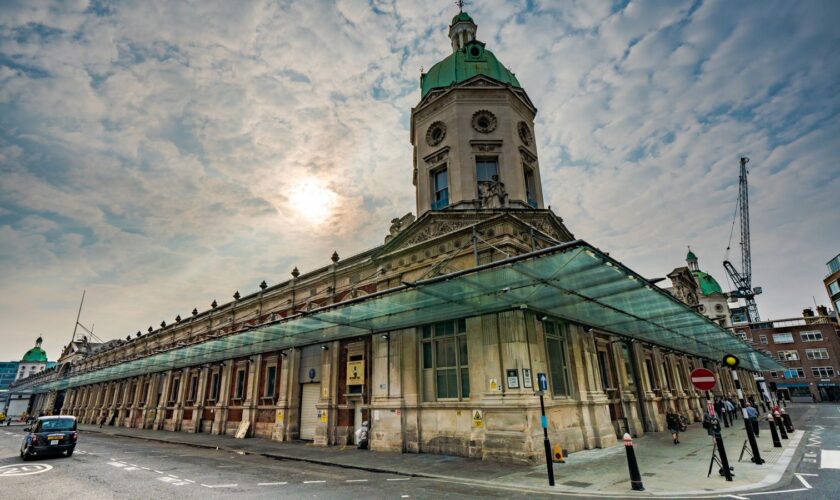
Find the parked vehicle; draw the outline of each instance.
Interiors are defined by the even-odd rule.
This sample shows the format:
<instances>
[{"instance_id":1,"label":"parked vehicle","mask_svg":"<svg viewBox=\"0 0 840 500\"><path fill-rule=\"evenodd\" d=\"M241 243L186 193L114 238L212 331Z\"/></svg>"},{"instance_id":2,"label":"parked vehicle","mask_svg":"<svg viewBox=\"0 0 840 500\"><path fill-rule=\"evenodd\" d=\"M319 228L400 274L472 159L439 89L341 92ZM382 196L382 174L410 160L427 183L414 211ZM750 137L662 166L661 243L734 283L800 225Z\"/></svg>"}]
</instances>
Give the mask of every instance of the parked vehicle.
<instances>
[{"instance_id":1,"label":"parked vehicle","mask_svg":"<svg viewBox=\"0 0 840 500\"><path fill-rule=\"evenodd\" d=\"M32 427L25 427L26 435L23 440L20 450L20 455L23 460L29 460L35 457L65 453L69 458L73 454L78 437L76 417L63 415L61 416L46 416L37 418Z\"/></svg>"}]
</instances>

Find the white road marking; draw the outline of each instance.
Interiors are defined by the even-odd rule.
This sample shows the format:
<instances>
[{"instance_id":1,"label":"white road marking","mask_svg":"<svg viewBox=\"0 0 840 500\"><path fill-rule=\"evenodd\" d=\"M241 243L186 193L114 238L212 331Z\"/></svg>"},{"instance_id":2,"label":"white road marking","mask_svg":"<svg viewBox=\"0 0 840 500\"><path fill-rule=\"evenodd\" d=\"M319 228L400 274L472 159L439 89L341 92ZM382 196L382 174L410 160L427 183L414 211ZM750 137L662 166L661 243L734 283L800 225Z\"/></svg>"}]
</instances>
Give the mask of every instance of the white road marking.
<instances>
[{"instance_id":1,"label":"white road marking","mask_svg":"<svg viewBox=\"0 0 840 500\"><path fill-rule=\"evenodd\" d=\"M187 479L183 479L183 481L185 481L189 483L195 483L195 481L193 480Z\"/></svg>"},{"instance_id":2,"label":"white road marking","mask_svg":"<svg viewBox=\"0 0 840 500\"><path fill-rule=\"evenodd\" d=\"M409 478L388 478L390 479L386 479L386 481L407 481L411 479Z\"/></svg>"},{"instance_id":3,"label":"white road marking","mask_svg":"<svg viewBox=\"0 0 840 500\"><path fill-rule=\"evenodd\" d=\"M289 484L286 482L269 482L265 483L258 483L258 486L269 486L280 485L284 485Z\"/></svg>"},{"instance_id":4,"label":"white road marking","mask_svg":"<svg viewBox=\"0 0 840 500\"><path fill-rule=\"evenodd\" d=\"M131 465L133 467L139 467L138 465L134 464L128 464Z\"/></svg>"},{"instance_id":5,"label":"white road marking","mask_svg":"<svg viewBox=\"0 0 840 500\"><path fill-rule=\"evenodd\" d=\"M346 480L346 482L366 482L369 480L365 479L349 479L351 480Z\"/></svg>"},{"instance_id":6,"label":"white road marking","mask_svg":"<svg viewBox=\"0 0 840 500\"><path fill-rule=\"evenodd\" d=\"M401 498L410 498L410 495L402 495Z\"/></svg>"},{"instance_id":7,"label":"white road marking","mask_svg":"<svg viewBox=\"0 0 840 500\"><path fill-rule=\"evenodd\" d=\"M727 495L727 497L732 498L739 500L750 500L746 497L743 497L735 495Z\"/></svg>"},{"instance_id":8,"label":"white road marking","mask_svg":"<svg viewBox=\"0 0 840 500\"><path fill-rule=\"evenodd\" d=\"M108 466L109 465L120 468L125 467L125 464L119 462L111 461L113 462L108 462Z\"/></svg>"},{"instance_id":9,"label":"white road marking","mask_svg":"<svg viewBox=\"0 0 840 500\"><path fill-rule=\"evenodd\" d=\"M202 484L200 485L209 488L219 488L236 487L239 485L237 484L230 484L212 485Z\"/></svg>"},{"instance_id":10,"label":"white road marking","mask_svg":"<svg viewBox=\"0 0 840 500\"><path fill-rule=\"evenodd\" d=\"M819 475L820 474L806 473L795 473L801 476L814 477L818 477Z\"/></svg>"},{"instance_id":11,"label":"white road marking","mask_svg":"<svg viewBox=\"0 0 840 500\"><path fill-rule=\"evenodd\" d=\"M127 471L141 470L139 468L135 467L127 467L122 470Z\"/></svg>"},{"instance_id":12,"label":"white road marking","mask_svg":"<svg viewBox=\"0 0 840 500\"><path fill-rule=\"evenodd\" d=\"M314 480L310 481L303 481L303 484L309 484L322 483L326 483L326 481L324 480Z\"/></svg>"},{"instance_id":13,"label":"white road marking","mask_svg":"<svg viewBox=\"0 0 840 500\"><path fill-rule=\"evenodd\" d=\"M172 474L168 474L168 476L173 478L180 479L178 476Z\"/></svg>"},{"instance_id":14,"label":"white road marking","mask_svg":"<svg viewBox=\"0 0 840 500\"><path fill-rule=\"evenodd\" d=\"M160 474L165 474L161 471L157 470L153 470L153 472Z\"/></svg>"},{"instance_id":15,"label":"white road marking","mask_svg":"<svg viewBox=\"0 0 840 500\"><path fill-rule=\"evenodd\" d=\"M798 473L795 475L805 488L810 489L813 487Z\"/></svg>"},{"instance_id":16,"label":"white road marking","mask_svg":"<svg viewBox=\"0 0 840 500\"><path fill-rule=\"evenodd\" d=\"M766 492L750 493L750 496L767 495L796 492L801 491L807 491L807 488L797 488L799 489L794 489L778 491Z\"/></svg>"},{"instance_id":17,"label":"white road marking","mask_svg":"<svg viewBox=\"0 0 840 500\"><path fill-rule=\"evenodd\" d=\"M240 465L236 464L233 464L229 465L219 465L216 467L221 468L231 468L240 467Z\"/></svg>"},{"instance_id":18,"label":"white road marking","mask_svg":"<svg viewBox=\"0 0 840 500\"><path fill-rule=\"evenodd\" d=\"M151 470L150 468L146 467L141 467L141 469L149 471L150 470Z\"/></svg>"},{"instance_id":19,"label":"white road marking","mask_svg":"<svg viewBox=\"0 0 840 500\"><path fill-rule=\"evenodd\" d=\"M822 454L821 456L820 467L822 469L840 469L840 451L836 450L821 450Z\"/></svg>"},{"instance_id":20,"label":"white road marking","mask_svg":"<svg viewBox=\"0 0 840 500\"><path fill-rule=\"evenodd\" d=\"M157 478L158 480L172 485L179 486L188 484L188 483L182 480L164 476L162 476Z\"/></svg>"}]
</instances>

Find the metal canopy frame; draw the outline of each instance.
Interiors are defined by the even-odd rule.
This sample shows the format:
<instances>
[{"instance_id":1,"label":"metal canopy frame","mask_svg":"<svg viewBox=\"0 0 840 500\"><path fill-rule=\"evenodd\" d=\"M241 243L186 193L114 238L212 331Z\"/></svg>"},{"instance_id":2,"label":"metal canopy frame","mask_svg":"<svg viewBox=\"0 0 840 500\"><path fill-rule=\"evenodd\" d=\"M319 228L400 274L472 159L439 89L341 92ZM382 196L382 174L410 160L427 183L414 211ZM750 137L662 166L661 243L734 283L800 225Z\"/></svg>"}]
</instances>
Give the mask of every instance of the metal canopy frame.
<instances>
[{"instance_id":1,"label":"metal canopy frame","mask_svg":"<svg viewBox=\"0 0 840 500\"><path fill-rule=\"evenodd\" d=\"M784 369L777 361L755 350L750 345L583 240L578 240L469 269L412 283L328 306L222 337L56 380L32 387L33 393L97 383L192 366L211 364L234 358L380 332L393 331L436 322L517 309L526 309L667 349L718 361L727 353L739 356L743 368L755 371Z\"/></svg>"}]
</instances>

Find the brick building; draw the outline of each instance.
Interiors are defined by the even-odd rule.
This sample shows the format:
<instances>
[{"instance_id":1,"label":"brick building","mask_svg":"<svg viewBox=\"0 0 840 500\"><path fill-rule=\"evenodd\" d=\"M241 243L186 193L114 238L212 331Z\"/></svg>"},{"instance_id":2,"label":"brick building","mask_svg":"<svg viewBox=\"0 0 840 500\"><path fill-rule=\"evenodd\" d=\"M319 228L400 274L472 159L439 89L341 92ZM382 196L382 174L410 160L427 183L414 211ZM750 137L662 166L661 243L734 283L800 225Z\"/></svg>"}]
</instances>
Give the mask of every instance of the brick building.
<instances>
[{"instance_id":1,"label":"brick building","mask_svg":"<svg viewBox=\"0 0 840 500\"><path fill-rule=\"evenodd\" d=\"M835 319L840 322L840 253L826 264L828 269L828 274L823 280L828 295L835 312Z\"/></svg>"},{"instance_id":2,"label":"brick building","mask_svg":"<svg viewBox=\"0 0 840 500\"><path fill-rule=\"evenodd\" d=\"M804 309L802 317L740 325L735 326L735 334L752 343L757 349L765 351L786 366L786 370L763 372L771 390L776 390L779 397L796 402L825 401L840 401L840 329L836 316L824 306L819 306L816 315L811 308Z\"/></svg>"}]
</instances>

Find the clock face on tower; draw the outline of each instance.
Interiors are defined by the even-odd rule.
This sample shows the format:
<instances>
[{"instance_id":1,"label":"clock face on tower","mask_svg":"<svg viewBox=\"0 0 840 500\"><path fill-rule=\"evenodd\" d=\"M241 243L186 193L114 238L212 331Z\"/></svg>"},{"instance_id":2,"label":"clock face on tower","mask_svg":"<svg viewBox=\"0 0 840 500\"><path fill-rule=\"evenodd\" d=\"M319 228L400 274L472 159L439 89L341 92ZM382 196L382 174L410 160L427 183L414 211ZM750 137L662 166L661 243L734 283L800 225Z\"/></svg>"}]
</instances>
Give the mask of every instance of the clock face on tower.
<instances>
[{"instance_id":1,"label":"clock face on tower","mask_svg":"<svg viewBox=\"0 0 840 500\"><path fill-rule=\"evenodd\" d=\"M446 126L442 121L437 121L432 123L427 130L426 136L426 140L429 146L436 146L442 142L446 135Z\"/></svg>"},{"instance_id":2,"label":"clock face on tower","mask_svg":"<svg viewBox=\"0 0 840 500\"><path fill-rule=\"evenodd\" d=\"M526 145L530 145L533 139L533 137L529 127L525 122L520 121L517 127L519 136L522 142Z\"/></svg>"}]
</instances>

